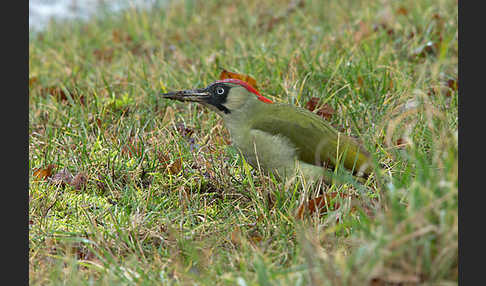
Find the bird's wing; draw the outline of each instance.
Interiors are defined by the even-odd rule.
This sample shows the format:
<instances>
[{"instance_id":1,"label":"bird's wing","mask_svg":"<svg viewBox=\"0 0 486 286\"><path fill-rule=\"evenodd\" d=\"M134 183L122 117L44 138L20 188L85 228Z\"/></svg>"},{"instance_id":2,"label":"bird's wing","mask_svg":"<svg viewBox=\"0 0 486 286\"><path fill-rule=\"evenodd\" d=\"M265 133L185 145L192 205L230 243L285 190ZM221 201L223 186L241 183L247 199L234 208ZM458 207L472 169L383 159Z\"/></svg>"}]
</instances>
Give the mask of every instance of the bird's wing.
<instances>
[{"instance_id":1,"label":"bird's wing","mask_svg":"<svg viewBox=\"0 0 486 286\"><path fill-rule=\"evenodd\" d=\"M298 159L307 163L317 165L329 164L335 166L338 159L338 154L342 156L341 161L346 168L357 170L364 164L369 162L369 156L355 139L338 133L329 123L323 120L317 115L302 108L284 104L272 104L271 109L266 108L266 112L257 112L261 114L252 120L252 128L266 132L275 135L283 136L289 139L295 146Z\"/></svg>"}]
</instances>

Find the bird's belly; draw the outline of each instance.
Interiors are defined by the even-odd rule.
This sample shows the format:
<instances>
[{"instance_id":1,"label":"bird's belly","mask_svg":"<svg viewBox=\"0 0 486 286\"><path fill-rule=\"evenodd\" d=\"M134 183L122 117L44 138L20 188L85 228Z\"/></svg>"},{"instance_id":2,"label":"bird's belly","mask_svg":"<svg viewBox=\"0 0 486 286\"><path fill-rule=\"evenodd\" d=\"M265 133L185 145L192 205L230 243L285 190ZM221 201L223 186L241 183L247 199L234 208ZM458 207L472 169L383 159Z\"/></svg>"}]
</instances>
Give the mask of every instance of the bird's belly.
<instances>
[{"instance_id":1,"label":"bird's belly","mask_svg":"<svg viewBox=\"0 0 486 286\"><path fill-rule=\"evenodd\" d=\"M270 171L277 170L279 173L284 172L293 171L295 165L296 155L295 147L287 138L252 129L240 135L232 136L233 143L241 152L245 158L246 161L255 168L259 167L266 171Z\"/></svg>"}]
</instances>

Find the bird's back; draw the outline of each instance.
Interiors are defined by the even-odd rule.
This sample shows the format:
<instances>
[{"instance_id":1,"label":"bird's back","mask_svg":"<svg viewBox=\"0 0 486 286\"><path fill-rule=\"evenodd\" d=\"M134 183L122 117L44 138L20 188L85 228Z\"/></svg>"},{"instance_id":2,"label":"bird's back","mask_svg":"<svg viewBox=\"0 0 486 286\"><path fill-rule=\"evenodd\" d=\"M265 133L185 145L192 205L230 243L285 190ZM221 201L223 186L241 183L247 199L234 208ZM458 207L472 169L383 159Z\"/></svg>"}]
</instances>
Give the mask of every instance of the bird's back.
<instances>
[{"instance_id":1,"label":"bird's back","mask_svg":"<svg viewBox=\"0 0 486 286\"><path fill-rule=\"evenodd\" d=\"M306 163L320 166L324 164L335 166L339 160L348 169L359 170L366 174L371 173L371 167L369 155L359 143L353 138L340 133L327 122L317 115L305 109L287 104L256 104L251 121L251 128L263 131L273 135L286 136L295 146L298 159Z\"/></svg>"}]
</instances>

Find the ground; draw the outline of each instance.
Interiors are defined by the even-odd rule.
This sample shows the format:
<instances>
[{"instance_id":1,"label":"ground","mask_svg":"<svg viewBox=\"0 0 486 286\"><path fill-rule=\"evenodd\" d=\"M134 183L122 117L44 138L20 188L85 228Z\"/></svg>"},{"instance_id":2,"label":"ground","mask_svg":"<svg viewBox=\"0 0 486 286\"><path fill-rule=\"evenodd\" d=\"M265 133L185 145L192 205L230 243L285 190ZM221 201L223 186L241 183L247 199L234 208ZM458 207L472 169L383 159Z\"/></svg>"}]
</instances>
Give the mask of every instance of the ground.
<instances>
[{"instance_id":1,"label":"ground","mask_svg":"<svg viewBox=\"0 0 486 286\"><path fill-rule=\"evenodd\" d=\"M156 284L239 285L457 285L458 274L457 77L458 50L457 1L357 1L276 1L174 1L164 8L142 11L131 9L93 21L68 24L51 23L44 32L29 36L29 278L31 284L106 285L152 285ZM327 119L342 132L359 138L376 162L376 173L364 182L310 186L301 181L283 182L252 169L229 144L231 140L218 115L196 104L177 103L161 98L160 93L171 90L202 87L217 79L223 69L250 75L256 79L260 93L274 101L308 107L312 97L319 99L314 112L327 108ZM316 197L328 203L316 211Z\"/></svg>"}]
</instances>

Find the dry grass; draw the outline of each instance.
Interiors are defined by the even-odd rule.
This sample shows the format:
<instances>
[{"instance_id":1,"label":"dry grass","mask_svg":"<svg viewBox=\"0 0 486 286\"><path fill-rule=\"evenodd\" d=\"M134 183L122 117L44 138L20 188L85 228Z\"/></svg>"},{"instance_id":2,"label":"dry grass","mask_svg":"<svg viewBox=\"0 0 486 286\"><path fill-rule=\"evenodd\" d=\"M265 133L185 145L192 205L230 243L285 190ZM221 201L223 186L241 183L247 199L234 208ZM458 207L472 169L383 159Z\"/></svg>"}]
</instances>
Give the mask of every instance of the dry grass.
<instances>
[{"instance_id":1,"label":"dry grass","mask_svg":"<svg viewBox=\"0 0 486 286\"><path fill-rule=\"evenodd\" d=\"M457 284L457 86L457 3L453 1L314 1L186 1L149 11L130 10L92 22L50 26L45 32L31 37L29 45L30 92L29 97L29 162L31 173L29 193L30 278L31 284L108 285L196 284L263 285L380 285ZM231 141L218 116L200 106L170 102L160 98L160 91L204 86L218 78L222 68L256 77L262 93L273 100L304 106L311 97L318 97L336 111L330 122L346 133L359 137L384 169L362 185L307 186L298 181L284 183L261 174L244 163L236 150L227 144ZM323 193L341 193L330 204L336 206L323 214L296 220L297 209L304 202ZM54 164L53 175L65 168L78 177L77 183L54 184L34 176L35 169Z\"/></svg>"}]
</instances>

